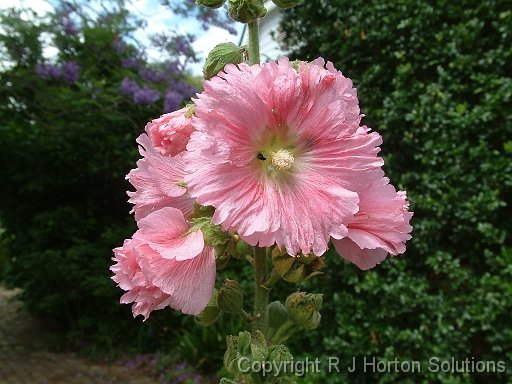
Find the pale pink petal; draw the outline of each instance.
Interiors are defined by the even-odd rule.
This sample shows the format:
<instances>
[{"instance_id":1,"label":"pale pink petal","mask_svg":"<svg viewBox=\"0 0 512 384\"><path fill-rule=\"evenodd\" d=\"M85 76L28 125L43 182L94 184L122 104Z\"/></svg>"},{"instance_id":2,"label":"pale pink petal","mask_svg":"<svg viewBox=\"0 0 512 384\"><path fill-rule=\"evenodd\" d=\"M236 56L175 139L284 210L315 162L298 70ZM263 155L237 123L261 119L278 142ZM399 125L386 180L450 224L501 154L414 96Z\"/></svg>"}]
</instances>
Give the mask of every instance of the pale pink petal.
<instances>
[{"instance_id":1,"label":"pale pink petal","mask_svg":"<svg viewBox=\"0 0 512 384\"><path fill-rule=\"evenodd\" d=\"M179 110L161 116L160 118L153 120L146 125L145 129L151 140L153 146L162 156L175 156L185 150L187 144L191 134L195 129L192 123L191 117L185 115L190 108L186 107Z\"/></svg>"},{"instance_id":2,"label":"pale pink petal","mask_svg":"<svg viewBox=\"0 0 512 384\"><path fill-rule=\"evenodd\" d=\"M133 238L145 242L153 249L158 252L161 257L165 259L171 259L184 260L196 257L204 249L204 241L202 232L199 230L188 233L190 227L185 220L182 212L178 209L170 207L165 207L152 213L138 221L139 230L134 234Z\"/></svg>"},{"instance_id":3,"label":"pale pink petal","mask_svg":"<svg viewBox=\"0 0 512 384\"><path fill-rule=\"evenodd\" d=\"M163 156L154 149L147 135L143 134L136 140L140 145L139 149L143 158L137 162L137 169L132 170L126 177L136 189L136 192L127 192L130 197L129 202L134 204L133 210L136 220L138 220L159 209L166 206L174 207L180 209L186 217L193 213L194 201L180 183L184 177L184 163L183 154L179 154L173 157L167 156Z\"/></svg>"},{"instance_id":4,"label":"pale pink petal","mask_svg":"<svg viewBox=\"0 0 512 384\"><path fill-rule=\"evenodd\" d=\"M111 271L115 274L112 278L118 285L122 289L128 291L121 297L120 302L123 304L134 303L132 310L134 317L140 314L143 315L146 321L151 311L163 308L171 304L171 296L167 294L163 293L161 289L152 284L142 272L135 256L134 247L141 243L136 240L129 239L124 241L123 247L115 248L113 261L117 263L110 267Z\"/></svg>"},{"instance_id":5,"label":"pale pink petal","mask_svg":"<svg viewBox=\"0 0 512 384\"><path fill-rule=\"evenodd\" d=\"M340 240L333 239L333 243L339 255L358 266L362 270L367 270L374 267L382 262L387 256L388 252L382 248L370 249L365 248L363 249L349 238L345 238Z\"/></svg>"},{"instance_id":6,"label":"pale pink petal","mask_svg":"<svg viewBox=\"0 0 512 384\"><path fill-rule=\"evenodd\" d=\"M169 260L162 258L148 246L142 246L137 248L138 260L145 275L164 292L171 296L170 306L175 309L180 310L185 314L198 315L207 305L211 297L214 288L216 271L215 260L215 252L213 247L205 247L199 255L192 259L180 261L176 259Z\"/></svg>"}]
</instances>

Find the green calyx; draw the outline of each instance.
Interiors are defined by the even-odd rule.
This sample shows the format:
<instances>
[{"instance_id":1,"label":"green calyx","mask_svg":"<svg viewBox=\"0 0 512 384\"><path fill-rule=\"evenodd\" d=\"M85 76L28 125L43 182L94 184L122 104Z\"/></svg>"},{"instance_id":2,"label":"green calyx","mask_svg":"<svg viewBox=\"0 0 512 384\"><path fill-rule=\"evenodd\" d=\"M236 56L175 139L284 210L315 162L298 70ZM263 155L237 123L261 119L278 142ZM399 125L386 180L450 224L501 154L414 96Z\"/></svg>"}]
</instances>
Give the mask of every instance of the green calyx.
<instances>
[{"instance_id":1,"label":"green calyx","mask_svg":"<svg viewBox=\"0 0 512 384\"><path fill-rule=\"evenodd\" d=\"M272 260L275 269L283 279L289 282L296 283L306 280L316 275L321 274L320 270L324 265L324 258L316 256L314 254L291 256L285 252L280 250L276 247L272 253Z\"/></svg>"},{"instance_id":2,"label":"green calyx","mask_svg":"<svg viewBox=\"0 0 512 384\"><path fill-rule=\"evenodd\" d=\"M222 43L215 46L209 54L203 67L203 74L205 79L207 80L215 76L222 71L227 64L239 64L243 62L247 52L246 47L239 47L233 43Z\"/></svg>"},{"instance_id":3,"label":"green calyx","mask_svg":"<svg viewBox=\"0 0 512 384\"><path fill-rule=\"evenodd\" d=\"M237 21L244 23L249 23L265 16L267 12L267 10L264 5L264 0L229 0L228 5L228 13L230 17Z\"/></svg>"},{"instance_id":4,"label":"green calyx","mask_svg":"<svg viewBox=\"0 0 512 384\"><path fill-rule=\"evenodd\" d=\"M226 0L196 0L196 4L205 6L206 7L214 9L219 8L224 4Z\"/></svg>"},{"instance_id":5,"label":"green calyx","mask_svg":"<svg viewBox=\"0 0 512 384\"><path fill-rule=\"evenodd\" d=\"M273 3L277 6L281 8L290 8L294 7L299 4L302 0L272 0Z\"/></svg>"},{"instance_id":6,"label":"green calyx","mask_svg":"<svg viewBox=\"0 0 512 384\"><path fill-rule=\"evenodd\" d=\"M198 315L195 318L196 323L205 327L211 325L216 322L219 317L221 312L218 305L218 290L214 289L212 296L209 302L204 310Z\"/></svg>"},{"instance_id":7,"label":"green calyx","mask_svg":"<svg viewBox=\"0 0 512 384\"><path fill-rule=\"evenodd\" d=\"M296 292L287 297L285 305L290 319L294 324L306 329L314 329L319 325L321 317L319 310L321 306L323 298L323 294L310 294L303 292Z\"/></svg>"}]
</instances>

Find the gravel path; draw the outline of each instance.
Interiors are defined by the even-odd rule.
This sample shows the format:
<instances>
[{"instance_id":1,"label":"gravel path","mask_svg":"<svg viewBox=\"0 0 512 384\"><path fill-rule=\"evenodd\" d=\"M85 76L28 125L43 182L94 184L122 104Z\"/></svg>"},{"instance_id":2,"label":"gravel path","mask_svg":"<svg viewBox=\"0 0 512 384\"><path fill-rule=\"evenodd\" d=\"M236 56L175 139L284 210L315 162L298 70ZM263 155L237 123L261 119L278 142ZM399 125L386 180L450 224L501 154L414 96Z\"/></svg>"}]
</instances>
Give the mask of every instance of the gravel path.
<instances>
[{"instance_id":1,"label":"gravel path","mask_svg":"<svg viewBox=\"0 0 512 384\"><path fill-rule=\"evenodd\" d=\"M158 381L142 369L132 369L126 366L111 364L98 364L78 357L73 353L56 353L48 351L45 347L46 343L42 329L42 325L26 313L19 311L20 304L10 299L17 293L13 291L9 291L0 286L0 384L140 384L158 384Z\"/></svg>"}]
</instances>

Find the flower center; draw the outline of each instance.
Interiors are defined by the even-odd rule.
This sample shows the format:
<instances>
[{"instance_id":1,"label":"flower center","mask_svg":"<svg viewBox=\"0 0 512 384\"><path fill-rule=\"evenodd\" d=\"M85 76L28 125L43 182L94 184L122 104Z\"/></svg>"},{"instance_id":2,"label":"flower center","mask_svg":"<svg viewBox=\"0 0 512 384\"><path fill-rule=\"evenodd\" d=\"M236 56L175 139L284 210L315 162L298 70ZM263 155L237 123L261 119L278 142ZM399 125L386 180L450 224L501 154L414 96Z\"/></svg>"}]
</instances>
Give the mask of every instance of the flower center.
<instances>
[{"instance_id":1,"label":"flower center","mask_svg":"<svg viewBox=\"0 0 512 384\"><path fill-rule=\"evenodd\" d=\"M271 160L272 165L276 170L283 171L289 170L292 166L294 162L294 158L292 153L286 149L280 149L276 152L271 153L272 162Z\"/></svg>"}]
</instances>

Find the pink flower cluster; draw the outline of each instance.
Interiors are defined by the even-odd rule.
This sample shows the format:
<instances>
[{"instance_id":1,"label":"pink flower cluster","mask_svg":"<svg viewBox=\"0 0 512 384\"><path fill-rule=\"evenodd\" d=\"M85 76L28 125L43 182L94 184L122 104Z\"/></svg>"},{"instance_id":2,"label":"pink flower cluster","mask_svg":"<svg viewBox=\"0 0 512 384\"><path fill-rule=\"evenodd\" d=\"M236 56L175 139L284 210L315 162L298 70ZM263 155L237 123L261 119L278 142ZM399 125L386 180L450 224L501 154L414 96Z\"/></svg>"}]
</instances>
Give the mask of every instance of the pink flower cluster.
<instances>
[{"instance_id":1,"label":"pink flower cluster","mask_svg":"<svg viewBox=\"0 0 512 384\"><path fill-rule=\"evenodd\" d=\"M133 313L148 316L151 311L168 306L188 314L198 315L209 301L215 282L215 248L205 243L201 230L193 230L190 217L196 205L213 207L215 211L210 221L226 231L237 234L250 245L263 247L278 246L292 256L313 253L318 256L324 253L331 242L341 256L365 270L383 261L388 256L403 253L412 228L409 224L411 217L405 192L395 190L382 171L383 160L378 155L381 136L360 124L361 118L356 91L351 81L322 59L309 63L302 62L292 65L285 57L276 62L251 66L244 64L226 66L225 71L204 83L204 91L195 98L194 115L185 108L152 121L138 140L142 157L127 177L137 191L129 193L139 230L121 247L115 249L114 279L127 293L121 298L123 303L134 302Z\"/></svg>"}]
</instances>

